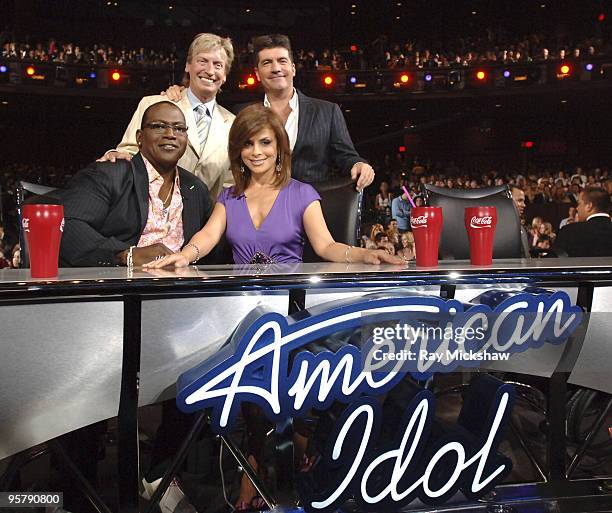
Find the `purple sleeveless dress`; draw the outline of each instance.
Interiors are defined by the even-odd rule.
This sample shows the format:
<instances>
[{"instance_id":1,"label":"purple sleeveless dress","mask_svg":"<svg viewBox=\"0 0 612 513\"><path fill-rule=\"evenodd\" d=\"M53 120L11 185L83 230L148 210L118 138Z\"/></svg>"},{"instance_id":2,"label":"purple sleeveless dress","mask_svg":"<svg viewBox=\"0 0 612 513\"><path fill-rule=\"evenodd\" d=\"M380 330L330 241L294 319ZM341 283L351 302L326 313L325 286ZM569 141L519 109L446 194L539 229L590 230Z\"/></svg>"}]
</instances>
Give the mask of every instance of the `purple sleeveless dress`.
<instances>
[{"instance_id":1,"label":"purple sleeveless dress","mask_svg":"<svg viewBox=\"0 0 612 513\"><path fill-rule=\"evenodd\" d=\"M233 188L226 188L219 194L218 201L225 206L227 219L226 236L232 248L233 257L235 264L256 263L293 263L302 261L305 235L303 224L303 215L306 208L314 201L320 201L320 196L311 185L291 179L289 183L280 191L269 213L257 231L254 226L248 210L245 194L233 197Z\"/></svg>"}]
</instances>

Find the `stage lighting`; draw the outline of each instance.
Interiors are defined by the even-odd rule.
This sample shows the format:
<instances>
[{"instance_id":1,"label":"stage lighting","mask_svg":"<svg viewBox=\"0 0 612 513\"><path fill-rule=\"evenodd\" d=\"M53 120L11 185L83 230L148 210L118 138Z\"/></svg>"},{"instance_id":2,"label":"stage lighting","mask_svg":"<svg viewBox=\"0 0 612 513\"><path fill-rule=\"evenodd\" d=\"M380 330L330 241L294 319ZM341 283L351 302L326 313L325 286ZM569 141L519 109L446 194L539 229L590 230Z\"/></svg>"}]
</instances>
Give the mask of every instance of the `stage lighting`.
<instances>
[{"instance_id":1,"label":"stage lighting","mask_svg":"<svg viewBox=\"0 0 612 513\"><path fill-rule=\"evenodd\" d=\"M525 141L522 141L521 143L521 147L528 149L529 149L533 148L534 144L534 142L529 140Z\"/></svg>"},{"instance_id":2,"label":"stage lighting","mask_svg":"<svg viewBox=\"0 0 612 513\"><path fill-rule=\"evenodd\" d=\"M32 66L28 66L26 69L26 74L31 77L35 74L36 71L34 67Z\"/></svg>"},{"instance_id":3,"label":"stage lighting","mask_svg":"<svg viewBox=\"0 0 612 513\"><path fill-rule=\"evenodd\" d=\"M334 77L330 75L325 75L323 78L323 82L326 87L330 87L333 85L334 81Z\"/></svg>"},{"instance_id":4,"label":"stage lighting","mask_svg":"<svg viewBox=\"0 0 612 513\"><path fill-rule=\"evenodd\" d=\"M503 74L504 78L509 78L511 75L510 71L508 70L504 70Z\"/></svg>"},{"instance_id":5,"label":"stage lighting","mask_svg":"<svg viewBox=\"0 0 612 513\"><path fill-rule=\"evenodd\" d=\"M111 79L116 82L120 81L121 79L121 73L118 71L113 71L111 75Z\"/></svg>"},{"instance_id":6,"label":"stage lighting","mask_svg":"<svg viewBox=\"0 0 612 513\"><path fill-rule=\"evenodd\" d=\"M603 22L605 19L605 15L604 13L600 13L597 18L599 22Z\"/></svg>"},{"instance_id":7,"label":"stage lighting","mask_svg":"<svg viewBox=\"0 0 612 513\"><path fill-rule=\"evenodd\" d=\"M354 44L350 45L350 48L351 52L356 53L358 50L358 46Z\"/></svg>"},{"instance_id":8,"label":"stage lighting","mask_svg":"<svg viewBox=\"0 0 612 513\"><path fill-rule=\"evenodd\" d=\"M431 74L427 73L426 75L425 73L424 79L425 81L430 82L431 82L433 78Z\"/></svg>"},{"instance_id":9,"label":"stage lighting","mask_svg":"<svg viewBox=\"0 0 612 513\"><path fill-rule=\"evenodd\" d=\"M255 78L251 76L250 75L247 79L247 85L252 86L255 84Z\"/></svg>"},{"instance_id":10,"label":"stage lighting","mask_svg":"<svg viewBox=\"0 0 612 513\"><path fill-rule=\"evenodd\" d=\"M357 77L355 76L350 76L349 78L349 82L354 85L355 84L357 83Z\"/></svg>"},{"instance_id":11,"label":"stage lighting","mask_svg":"<svg viewBox=\"0 0 612 513\"><path fill-rule=\"evenodd\" d=\"M566 64L562 64L557 68L557 72L556 75L557 79L565 79L570 77L572 73L572 69L570 65Z\"/></svg>"},{"instance_id":12,"label":"stage lighting","mask_svg":"<svg viewBox=\"0 0 612 513\"><path fill-rule=\"evenodd\" d=\"M403 89L405 90L412 89L413 81L409 73L405 72L401 72L401 73L393 75L392 84L393 88L398 89Z\"/></svg>"},{"instance_id":13,"label":"stage lighting","mask_svg":"<svg viewBox=\"0 0 612 513\"><path fill-rule=\"evenodd\" d=\"M9 70L8 69L5 65L1 65L0 68L0 73L5 73Z\"/></svg>"},{"instance_id":14,"label":"stage lighting","mask_svg":"<svg viewBox=\"0 0 612 513\"><path fill-rule=\"evenodd\" d=\"M476 78L481 81L485 80L486 78L486 74L483 70L479 70L476 74Z\"/></svg>"},{"instance_id":15,"label":"stage lighting","mask_svg":"<svg viewBox=\"0 0 612 513\"><path fill-rule=\"evenodd\" d=\"M97 75L96 72L93 71L89 73L89 78L92 79L96 79Z\"/></svg>"},{"instance_id":16,"label":"stage lighting","mask_svg":"<svg viewBox=\"0 0 612 513\"><path fill-rule=\"evenodd\" d=\"M593 65L592 63L588 63L585 65L585 69L588 71L592 71L593 69Z\"/></svg>"},{"instance_id":17,"label":"stage lighting","mask_svg":"<svg viewBox=\"0 0 612 513\"><path fill-rule=\"evenodd\" d=\"M406 146L402 146L404 145L401 146L400 145L398 149L399 153L405 153L406 151Z\"/></svg>"}]
</instances>

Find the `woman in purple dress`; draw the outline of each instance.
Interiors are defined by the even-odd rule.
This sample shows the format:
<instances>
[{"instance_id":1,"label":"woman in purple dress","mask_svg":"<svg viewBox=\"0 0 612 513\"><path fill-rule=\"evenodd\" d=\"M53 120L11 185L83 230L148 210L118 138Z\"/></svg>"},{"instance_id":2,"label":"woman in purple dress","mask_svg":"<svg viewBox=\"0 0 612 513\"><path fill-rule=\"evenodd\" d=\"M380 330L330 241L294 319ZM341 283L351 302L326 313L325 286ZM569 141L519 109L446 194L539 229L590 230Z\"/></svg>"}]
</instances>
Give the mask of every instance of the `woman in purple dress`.
<instances>
[{"instance_id":1,"label":"woman in purple dress","mask_svg":"<svg viewBox=\"0 0 612 513\"><path fill-rule=\"evenodd\" d=\"M384 251L363 249L335 242L326 225L320 205L320 197L312 186L291 178L291 154L287 134L279 117L261 104L246 107L236 118L230 131L228 148L232 173L236 185L222 192L208 222L181 251L145 266L152 268L169 266L184 267L209 253L225 233L231 246L235 263L286 263L302 261L305 234L308 238L315 252L324 260L335 262L347 262L404 264L403 260Z\"/></svg>"},{"instance_id":2,"label":"woman in purple dress","mask_svg":"<svg viewBox=\"0 0 612 513\"><path fill-rule=\"evenodd\" d=\"M328 229L322 213L319 195L312 186L292 179L290 175L291 157L288 136L279 117L264 105L253 105L244 109L235 119L229 135L229 154L232 172L236 185L222 192L208 222L181 251L145 265L149 268L159 268L171 265L183 267L209 253L219 241L224 232L231 246L235 263L289 263L302 261L305 233L317 254L323 259L336 262L348 262L405 264L404 260L383 250L363 249L335 242ZM258 408L251 405L243 405L243 412L248 428L249 462L258 472L268 425ZM244 474L235 508L241 511L263 507L255 488ZM296 434L296 440L303 450L307 439Z\"/></svg>"}]
</instances>

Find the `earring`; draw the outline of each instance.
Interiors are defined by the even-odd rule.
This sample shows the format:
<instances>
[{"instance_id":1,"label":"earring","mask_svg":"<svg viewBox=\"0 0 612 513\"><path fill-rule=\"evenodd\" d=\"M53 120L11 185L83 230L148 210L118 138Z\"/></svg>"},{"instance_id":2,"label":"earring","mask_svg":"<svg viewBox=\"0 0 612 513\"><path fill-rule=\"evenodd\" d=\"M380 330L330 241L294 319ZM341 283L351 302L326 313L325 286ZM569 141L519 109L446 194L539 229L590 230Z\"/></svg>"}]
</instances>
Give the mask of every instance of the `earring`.
<instances>
[{"instance_id":1,"label":"earring","mask_svg":"<svg viewBox=\"0 0 612 513\"><path fill-rule=\"evenodd\" d=\"M240 167L240 171L242 175L243 174L244 176L245 172L245 168L243 162Z\"/></svg>"},{"instance_id":2,"label":"earring","mask_svg":"<svg viewBox=\"0 0 612 513\"><path fill-rule=\"evenodd\" d=\"M277 175L278 174L280 174L282 167L281 157L279 153L277 157L276 167L275 167Z\"/></svg>"}]
</instances>

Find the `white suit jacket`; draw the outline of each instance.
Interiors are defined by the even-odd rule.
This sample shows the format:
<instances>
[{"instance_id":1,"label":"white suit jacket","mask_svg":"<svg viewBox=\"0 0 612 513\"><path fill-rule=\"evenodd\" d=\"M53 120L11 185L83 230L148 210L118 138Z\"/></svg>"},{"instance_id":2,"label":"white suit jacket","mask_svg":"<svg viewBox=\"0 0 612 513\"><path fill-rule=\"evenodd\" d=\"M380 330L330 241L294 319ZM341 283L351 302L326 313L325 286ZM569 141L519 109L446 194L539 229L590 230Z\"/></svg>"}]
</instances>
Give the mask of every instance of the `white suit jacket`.
<instances>
[{"instance_id":1,"label":"white suit jacket","mask_svg":"<svg viewBox=\"0 0 612 513\"><path fill-rule=\"evenodd\" d=\"M233 184L228 154L228 142L229 132L235 116L229 111L217 103L214 109L207 139L203 151L201 151L197 132L196 121L192 107L185 93L182 99L176 103L185 116L188 129L189 142L185 153L178 162L179 166L193 173L206 184L215 201L223 186L229 186ZM136 137L136 131L140 128L143 113L152 104L168 100L167 96L153 95L142 98L123 136L122 140L116 149L126 151L133 155L138 152Z\"/></svg>"}]
</instances>

